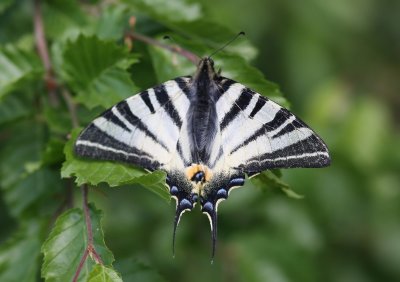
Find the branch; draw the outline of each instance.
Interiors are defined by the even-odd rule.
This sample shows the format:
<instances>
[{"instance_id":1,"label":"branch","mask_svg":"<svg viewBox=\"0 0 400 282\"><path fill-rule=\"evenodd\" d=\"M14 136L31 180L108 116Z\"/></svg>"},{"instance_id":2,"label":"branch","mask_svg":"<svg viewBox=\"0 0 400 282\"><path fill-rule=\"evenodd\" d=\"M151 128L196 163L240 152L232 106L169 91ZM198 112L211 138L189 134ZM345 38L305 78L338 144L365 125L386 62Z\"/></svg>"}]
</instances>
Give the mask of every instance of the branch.
<instances>
[{"instance_id":1,"label":"branch","mask_svg":"<svg viewBox=\"0 0 400 282\"><path fill-rule=\"evenodd\" d=\"M83 211L84 211L86 227L88 240L88 245L93 245L93 236L91 222L90 213L88 205L88 186L86 185L84 185L80 188L82 189L83 203Z\"/></svg>"},{"instance_id":2,"label":"branch","mask_svg":"<svg viewBox=\"0 0 400 282\"><path fill-rule=\"evenodd\" d=\"M53 70L52 63L49 55L47 43L45 37L44 27L42 17L41 8L41 4L40 0L34 0L34 29L36 46L41 60L45 69L45 81L46 87L48 91L50 102L52 106L56 106L58 104L58 100L56 94L56 90L60 88L59 84L57 82L56 76ZM75 105L69 92L64 88L61 89L61 94L67 105L73 127L78 127L79 125L76 109L76 105Z\"/></svg>"},{"instance_id":3,"label":"branch","mask_svg":"<svg viewBox=\"0 0 400 282\"><path fill-rule=\"evenodd\" d=\"M49 96L50 102L53 106L57 106L58 102L56 94L57 89L61 89L61 94L67 106L73 127L79 127L79 122L75 104L73 101L72 97L66 88L59 85L53 70L51 61L48 50L47 42L46 42L44 29L41 10L41 4L40 0L33 0L34 6L34 29L36 46L41 60L45 69L45 81ZM94 243L92 225L90 216L90 212L88 204L88 188L86 184L81 187L82 191L83 201L83 208L86 228L87 238L88 238L87 245L74 275L73 282L77 281L88 256L92 257L97 264L104 264L100 256L94 248ZM68 189L66 200L66 205L70 204L71 198L70 200L72 190Z\"/></svg>"},{"instance_id":4,"label":"branch","mask_svg":"<svg viewBox=\"0 0 400 282\"><path fill-rule=\"evenodd\" d=\"M58 99L55 92L58 86L53 70L52 65L49 54L47 44L45 37L44 28L42 17L41 8L41 4L40 0L34 0L34 27L35 41L38 52L45 69L45 81L46 87L48 91L50 102L55 107L58 103Z\"/></svg>"},{"instance_id":5,"label":"branch","mask_svg":"<svg viewBox=\"0 0 400 282\"><path fill-rule=\"evenodd\" d=\"M197 65L200 59L198 56L191 52L178 46L174 46L168 45L141 34L130 31L125 33L125 37L127 37L131 39L135 39L143 42L147 44L156 46L170 51L171 52L176 53L186 58L192 62L196 65Z\"/></svg>"},{"instance_id":6,"label":"branch","mask_svg":"<svg viewBox=\"0 0 400 282\"><path fill-rule=\"evenodd\" d=\"M84 264L86 261L88 257L88 255L94 259L97 264L99 264L103 265L103 262L100 255L97 252L94 247L94 242L92 226L91 222L90 213L88 202L88 187L87 185L83 185L82 187L81 185L83 200L83 208L86 228L87 238L87 245L85 249L85 251L76 270L73 280L73 282L76 282L79 276Z\"/></svg>"}]
</instances>

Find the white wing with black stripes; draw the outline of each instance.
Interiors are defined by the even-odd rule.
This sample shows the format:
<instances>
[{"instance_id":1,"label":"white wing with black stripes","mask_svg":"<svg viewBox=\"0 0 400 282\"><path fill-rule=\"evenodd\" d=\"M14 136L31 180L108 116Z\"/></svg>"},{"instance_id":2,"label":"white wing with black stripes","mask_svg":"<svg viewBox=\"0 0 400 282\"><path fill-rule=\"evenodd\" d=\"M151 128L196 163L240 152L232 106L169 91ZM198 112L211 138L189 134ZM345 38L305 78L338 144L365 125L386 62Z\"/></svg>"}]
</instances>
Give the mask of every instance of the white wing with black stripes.
<instances>
[{"instance_id":1,"label":"white wing with black stripes","mask_svg":"<svg viewBox=\"0 0 400 282\"><path fill-rule=\"evenodd\" d=\"M178 168L184 169L184 165L179 157L177 159L177 146L178 140L181 135L181 127L189 107L189 99L182 90L179 84L186 84L188 80L187 76L167 82L126 99L105 112L93 121L79 136L75 145L75 151L78 155L95 159L119 161L140 166L151 171L168 168L172 163Z\"/></svg>"},{"instance_id":2,"label":"white wing with black stripes","mask_svg":"<svg viewBox=\"0 0 400 282\"><path fill-rule=\"evenodd\" d=\"M242 169L246 174L253 174L265 170L279 168L312 167L324 167L330 164L330 159L327 147L320 137L302 121L283 107L253 91L241 84L224 77L224 84L230 84L229 88L218 100L216 104L222 139L222 145L226 158L220 161L225 166Z\"/></svg>"},{"instance_id":3,"label":"white wing with black stripes","mask_svg":"<svg viewBox=\"0 0 400 282\"><path fill-rule=\"evenodd\" d=\"M212 256L214 256L217 232L217 209L220 202L227 199L231 190L244 184L246 174L249 176L268 169L302 167L323 167L329 165L330 157L326 146L320 137L303 122L287 110L241 84L221 76L214 71L213 62L210 58L204 58L199 63L197 71L193 77L181 77L167 82L126 99L105 112L91 123L80 135L75 144L75 151L77 155L96 159L118 161L140 166L149 170L164 170L167 174L166 183L172 196L176 201L176 210L173 235L173 246L175 242L175 232L183 212L192 210L196 203L201 204L201 211L209 217L212 233Z\"/></svg>"}]
</instances>

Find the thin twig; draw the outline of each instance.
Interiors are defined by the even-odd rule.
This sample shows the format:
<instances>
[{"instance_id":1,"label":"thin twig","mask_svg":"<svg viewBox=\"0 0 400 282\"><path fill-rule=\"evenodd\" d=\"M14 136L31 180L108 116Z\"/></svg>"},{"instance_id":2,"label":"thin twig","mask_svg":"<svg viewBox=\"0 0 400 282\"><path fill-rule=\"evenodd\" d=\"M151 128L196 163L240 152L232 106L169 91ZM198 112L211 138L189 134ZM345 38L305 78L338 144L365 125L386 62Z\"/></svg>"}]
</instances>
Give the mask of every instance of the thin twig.
<instances>
[{"instance_id":1,"label":"thin twig","mask_svg":"<svg viewBox=\"0 0 400 282\"><path fill-rule=\"evenodd\" d=\"M100 256L97 252L94 247L94 243L92 225L90 216L90 212L88 202L88 186L84 185L80 188L82 189L83 201L83 207L85 218L86 228L88 240L88 244L87 248L89 252L90 255L94 258L97 263L102 264L103 264L103 262Z\"/></svg>"},{"instance_id":2,"label":"thin twig","mask_svg":"<svg viewBox=\"0 0 400 282\"><path fill-rule=\"evenodd\" d=\"M83 185L81 186L83 201L83 207L87 238L87 245L75 273L72 282L76 282L82 270L84 264L89 256L94 259L97 264L103 265L103 262L100 256L97 252L94 247L94 242L92 226L89 207L88 202L88 185Z\"/></svg>"},{"instance_id":3,"label":"thin twig","mask_svg":"<svg viewBox=\"0 0 400 282\"><path fill-rule=\"evenodd\" d=\"M168 45L141 34L134 32L130 31L125 34L126 38L127 37L141 41L150 45L158 46L158 47L171 51L171 52L176 53L186 58L192 62L197 65L200 59L198 56L193 53L178 46L174 46Z\"/></svg>"},{"instance_id":4,"label":"thin twig","mask_svg":"<svg viewBox=\"0 0 400 282\"><path fill-rule=\"evenodd\" d=\"M34 27L35 41L39 56L44 66L45 70L45 80L47 91L48 89L49 98L51 105L54 106L58 105L58 99L56 95L57 83L53 70L52 65L49 54L47 44L45 37L44 27L42 17L41 8L41 4L40 0L33 0L34 4Z\"/></svg>"},{"instance_id":5,"label":"thin twig","mask_svg":"<svg viewBox=\"0 0 400 282\"><path fill-rule=\"evenodd\" d=\"M83 203L83 211L84 211L86 227L88 239L88 245L93 245L93 236L91 222L90 213L88 205L88 186L86 185L84 185L80 188L82 189Z\"/></svg>"}]
</instances>

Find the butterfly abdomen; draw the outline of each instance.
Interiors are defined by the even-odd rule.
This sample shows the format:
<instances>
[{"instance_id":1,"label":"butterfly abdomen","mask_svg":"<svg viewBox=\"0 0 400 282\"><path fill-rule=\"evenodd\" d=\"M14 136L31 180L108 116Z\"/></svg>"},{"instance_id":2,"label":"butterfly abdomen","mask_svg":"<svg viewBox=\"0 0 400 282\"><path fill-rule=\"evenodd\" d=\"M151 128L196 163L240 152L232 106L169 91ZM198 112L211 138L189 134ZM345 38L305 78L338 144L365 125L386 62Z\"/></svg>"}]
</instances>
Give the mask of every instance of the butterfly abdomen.
<instances>
[{"instance_id":1,"label":"butterfly abdomen","mask_svg":"<svg viewBox=\"0 0 400 282\"><path fill-rule=\"evenodd\" d=\"M209 73L210 69L210 66L205 64L199 71L197 75L193 79L191 87L190 105L187 118L188 120L188 130L192 143L192 155L194 160L198 163L208 164L211 154L213 142L219 127L215 99L215 93L218 89L213 79L213 75ZM214 73L212 66L210 71Z\"/></svg>"}]
</instances>

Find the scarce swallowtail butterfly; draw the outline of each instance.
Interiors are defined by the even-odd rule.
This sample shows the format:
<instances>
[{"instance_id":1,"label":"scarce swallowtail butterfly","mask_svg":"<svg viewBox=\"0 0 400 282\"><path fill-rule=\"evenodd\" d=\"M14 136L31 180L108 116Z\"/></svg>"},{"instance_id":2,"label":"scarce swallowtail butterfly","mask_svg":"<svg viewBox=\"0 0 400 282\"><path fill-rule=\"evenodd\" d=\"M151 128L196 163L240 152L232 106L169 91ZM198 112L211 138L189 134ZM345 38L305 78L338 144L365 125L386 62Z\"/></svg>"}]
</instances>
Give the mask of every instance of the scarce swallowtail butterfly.
<instances>
[{"instance_id":1,"label":"scarce swallowtail butterfly","mask_svg":"<svg viewBox=\"0 0 400 282\"><path fill-rule=\"evenodd\" d=\"M212 257L214 257L217 233L217 209L220 202L227 199L232 189L244 185L245 176L252 176L264 170L301 167L324 167L330 164L328 148L319 136L302 121L286 109L234 80L222 76L214 70L214 61L208 56L199 61L196 73L192 76L184 76L173 79L124 100L103 113L84 129L75 143L75 151L77 155L94 159L116 161L139 166L150 171L161 170L167 173L166 183L172 198L176 199L176 211L173 234L173 247L175 243L176 229L182 214L186 211L191 211L198 202L201 207L201 211L207 215L211 225L212 241Z\"/></svg>"}]
</instances>

